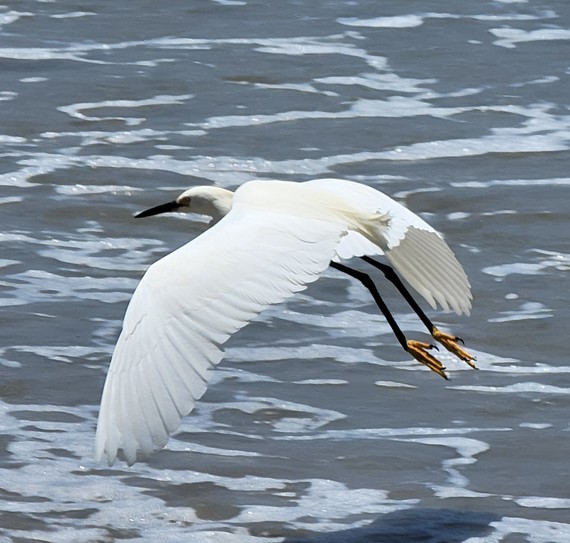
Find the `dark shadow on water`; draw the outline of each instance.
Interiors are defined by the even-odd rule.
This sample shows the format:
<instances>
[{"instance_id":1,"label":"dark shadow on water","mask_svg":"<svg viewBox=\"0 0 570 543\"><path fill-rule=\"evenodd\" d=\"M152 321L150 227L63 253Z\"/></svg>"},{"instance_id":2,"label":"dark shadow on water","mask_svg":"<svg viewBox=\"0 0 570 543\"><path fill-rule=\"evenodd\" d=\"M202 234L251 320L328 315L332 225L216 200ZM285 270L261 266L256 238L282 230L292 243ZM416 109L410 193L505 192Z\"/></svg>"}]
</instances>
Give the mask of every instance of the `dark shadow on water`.
<instances>
[{"instance_id":1,"label":"dark shadow on water","mask_svg":"<svg viewBox=\"0 0 570 543\"><path fill-rule=\"evenodd\" d=\"M462 511L447 509L408 509L383 515L368 525L360 528L356 528L333 532L312 533L308 532L286 535L283 543L462 543L472 537L484 537L489 535L493 530L489 523L500 520L501 516L487 512L480 512Z\"/></svg>"}]
</instances>

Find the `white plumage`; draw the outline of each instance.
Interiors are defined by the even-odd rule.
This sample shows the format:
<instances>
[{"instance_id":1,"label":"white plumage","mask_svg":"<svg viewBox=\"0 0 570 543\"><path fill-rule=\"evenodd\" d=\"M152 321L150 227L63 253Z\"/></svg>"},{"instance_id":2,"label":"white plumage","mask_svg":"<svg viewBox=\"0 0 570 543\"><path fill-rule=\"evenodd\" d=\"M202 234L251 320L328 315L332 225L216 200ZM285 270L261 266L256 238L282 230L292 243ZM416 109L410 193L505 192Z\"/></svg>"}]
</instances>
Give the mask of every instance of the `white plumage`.
<instances>
[{"instance_id":1,"label":"white plumage","mask_svg":"<svg viewBox=\"0 0 570 543\"><path fill-rule=\"evenodd\" d=\"M468 313L471 305L470 286L463 269L439 234L423 220L384 194L362 184L336 179L323 179L300 183L273 181L252 181L241 186L235 193L212 187L196 187L184 192L175 202L150 210L147 214L176 209L208 214L213 217L213 226L197 238L150 266L137 288L128 307L104 387L96 438L96 457L112 464L121 448L128 463L132 464L140 453L146 455L164 446L169 436L206 390L210 371L223 358L223 345L230 336L249 322L267 306L281 302L317 279L332 261L345 260L355 256L384 254L397 270L434 308L436 304L459 313Z\"/></svg>"}]
</instances>

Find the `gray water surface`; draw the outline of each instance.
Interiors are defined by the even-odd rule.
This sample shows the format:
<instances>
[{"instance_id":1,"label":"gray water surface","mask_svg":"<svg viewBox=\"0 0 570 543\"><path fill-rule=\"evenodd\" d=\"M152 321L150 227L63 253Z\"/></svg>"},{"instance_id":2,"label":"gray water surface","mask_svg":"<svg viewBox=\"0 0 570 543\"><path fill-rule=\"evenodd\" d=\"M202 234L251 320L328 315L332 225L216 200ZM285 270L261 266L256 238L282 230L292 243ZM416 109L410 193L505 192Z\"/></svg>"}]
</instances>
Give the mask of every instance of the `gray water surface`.
<instances>
[{"instance_id":1,"label":"gray water surface","mask_svg":"<svg viewBox=\"0 0 570 543\"><path fill-rule=\"evenodd\" d=\"M0 400L2 435L0 453L0 538L8 542L203 541L241 543L265 541L305 542L560 543L570 541L570 363L568 357L570 241L570 110L570 5L565 0L452 2L246 0L78 3L23 0L0 8L0 268ZM333 176L360 181L394 196L443 232L470 276L476 301L471 317L428 311L438 325L463 337L478 358L479 372L441 352L451 378L447 383L408 358L362 287L333 271L286 304L269 309L228 343L226 356L205 396L164 450L130 468L121 462L110 468L94 464L93 447L98 404L108 364L131 293L148 265L203 231L204 226L176 216L133 221L133 213L168 200L190 185L211 184L232 188L254 178L300 180ZM427 337L413 313L378 275L379 286L406 333L420 340Z\"/></svg>"}]
</instances>

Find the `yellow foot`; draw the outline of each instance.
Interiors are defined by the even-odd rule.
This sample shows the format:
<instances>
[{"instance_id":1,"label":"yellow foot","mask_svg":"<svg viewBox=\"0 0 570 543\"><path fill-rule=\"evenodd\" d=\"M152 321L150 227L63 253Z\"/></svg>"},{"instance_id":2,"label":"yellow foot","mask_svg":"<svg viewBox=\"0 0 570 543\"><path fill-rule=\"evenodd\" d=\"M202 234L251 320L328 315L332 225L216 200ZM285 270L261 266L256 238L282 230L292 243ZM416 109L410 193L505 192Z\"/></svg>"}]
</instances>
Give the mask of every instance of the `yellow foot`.
<instances>
[{"instance_id":1,"label":"yellow foot","mask_svg":"<svg viewBox=\"0 0 570 543\"><path fill-rule=\"evenodd\" d=\"M407 350L414 358L445 379L449 379L444 372L445 368L441 362L427 351L438 347L425 343L412 340L406 340Z\"/></svg>"},{"instance_id":2,"label":"yellow foot","mask_svg":"<svg viewBox=\"0 0 570 543\"><path fill-rule=\"evenodd\" d=\"M465 362L474 369L478 369L474 363L475 357L458 345L458 342L464 343L460 337L453 336L440 331L435 326L432 334L433 338L439 342L449 351Z\"/></svg>"}]
</instances>

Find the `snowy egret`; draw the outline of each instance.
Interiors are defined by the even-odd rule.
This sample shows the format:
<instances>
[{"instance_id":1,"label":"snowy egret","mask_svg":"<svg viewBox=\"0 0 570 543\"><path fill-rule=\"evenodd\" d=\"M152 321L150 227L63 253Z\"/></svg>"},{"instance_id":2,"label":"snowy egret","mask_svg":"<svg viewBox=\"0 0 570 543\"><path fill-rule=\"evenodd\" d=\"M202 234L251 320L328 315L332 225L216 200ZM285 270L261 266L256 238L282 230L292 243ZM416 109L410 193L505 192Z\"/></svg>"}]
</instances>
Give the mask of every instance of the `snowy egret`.
<instances>
[{"instance_id":1,"label":"snowy egret","mask_svg":"<svg viewBox=\"0 0 570 543\"><path fill-rule=\"evenodd\" d=\"M336 179L320 179L301 183L278 181L253 181L243 184L235 192L215 187L192 187L173 201L142 212L136 217L145 217L171 211L184 211L211 216L211 227L195 239L151 265L133 295L126 312L122 330L113 354L102 397L96 437L96 457L112 464L121 449L129 465L135 463L138 454L146 455L164 446L169 436L206 390L210 370L223 358L223 345L229 337L244 326L269 305L281 302L314 281L330 266L357 279L369 290L403 348L416 359L443 377L445 367L428 350L435 346L405 337L368 275L340 262L356 256L382 271L404 297L435 339L450 351L474 367L472 356L460 346L461 339L438 330L419 307L391 266L375 261L372 256L383 255L407 282L435 308L438 303L444 310L469 314L472 296L465 272L442 237L422 219L381 192L359 183Z\"/></svg>"}]
</instances>

